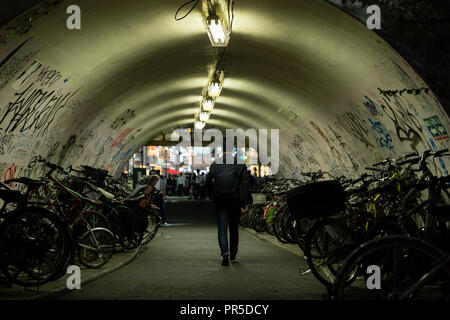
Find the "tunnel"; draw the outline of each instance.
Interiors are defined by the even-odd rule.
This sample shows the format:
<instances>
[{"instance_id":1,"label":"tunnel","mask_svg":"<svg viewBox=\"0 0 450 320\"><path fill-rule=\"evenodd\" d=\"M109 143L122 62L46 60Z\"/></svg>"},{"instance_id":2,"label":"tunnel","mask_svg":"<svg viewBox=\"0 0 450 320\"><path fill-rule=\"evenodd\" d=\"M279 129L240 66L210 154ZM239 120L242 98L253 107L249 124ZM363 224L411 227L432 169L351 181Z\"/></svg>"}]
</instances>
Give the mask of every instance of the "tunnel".
<instances>
[{"instance_id":1,"label":"tunnel","mask_svg":"<svg viewBox=\"0 0 450 320\"><path fill-rule=\"evenodd\" d=\"M175 130L192 131L211 83L219 73L222 89L202 130L217 129L225 135L225 129L268 130L270 143L277 145L279 164L274 173L279 179L302 179L304 172L325 171L333 177L359 178L374 163L412 153L417 155L449 148L448 75L448 41L444 40L447 28L445 12L450 8L444 1L432 9L423 2L408 6L407 1L273 0L204 1L158 0L79 0L71 2L63 0L5 1L0 32L0 174L3 181L21 177L40 179L44 172L34 163L41 157L64 168L85 165L105 170L117 179L133 155L144 147L168 141ZM205 13L211 5L223 15L231 35L226 46L212 46L205 27ZM430 161L430 169L436 177L447 177L450 164L448 157L441 156ZM366 9L371 5L381 6L381 29L369 29L370 14ZM442 41L442 51L430 39ZM423 21L420 25L410 25L408 20ZM433 12L433 16L424 18L426 12ZM170 237L178 237L175 228ZM427 52L419 43L430 48Z\"/></svg>"}]
</instances>

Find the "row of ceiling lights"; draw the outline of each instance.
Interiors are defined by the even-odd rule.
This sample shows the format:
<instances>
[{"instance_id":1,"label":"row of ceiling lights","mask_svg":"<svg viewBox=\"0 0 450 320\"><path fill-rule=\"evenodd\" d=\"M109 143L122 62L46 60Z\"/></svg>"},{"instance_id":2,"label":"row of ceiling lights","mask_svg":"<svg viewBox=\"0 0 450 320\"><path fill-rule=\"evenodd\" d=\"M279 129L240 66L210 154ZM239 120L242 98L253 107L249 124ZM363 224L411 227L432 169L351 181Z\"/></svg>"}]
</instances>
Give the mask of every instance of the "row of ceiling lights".
<instances>
[{"instance_id":1,"label":"row of ceiling lights","mask_svg":"<svg viewBox=\"0 0 450 320\"><path fill-rule=\"evenodd\" d=\"M224 74L223 70L220 70L220 66L218 62L212 79L208 85L205 96L203 98L199 111L196 115L194 124L196 129L203 129L209 119L217 98L221 93L223 85ZM218 15L213 8L211 8L209 14L204 21L205 26L212 46L215 47L227 47L230 38L231 30L228 30L227 25Z\"/></svg>"}]
</instances>

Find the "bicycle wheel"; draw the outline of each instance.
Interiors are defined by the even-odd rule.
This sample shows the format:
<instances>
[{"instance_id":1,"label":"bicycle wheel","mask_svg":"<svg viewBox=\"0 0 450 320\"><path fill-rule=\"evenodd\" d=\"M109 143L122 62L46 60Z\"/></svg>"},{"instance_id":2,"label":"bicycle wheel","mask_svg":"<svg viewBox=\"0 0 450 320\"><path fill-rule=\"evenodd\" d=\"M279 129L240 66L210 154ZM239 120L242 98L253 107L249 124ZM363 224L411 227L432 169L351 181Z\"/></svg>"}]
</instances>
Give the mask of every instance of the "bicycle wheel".
<instances>
[{"instance_id":1,"label":"bicycle wheel","mask_svg":"<svg viewBox=\"0 0 450 320\"><path fill-rule=\"evenodd\" d=\"M42 208L28 207L19 211L13 212L6 218L0 226L0 268L5 275L10 281L25 287L41 285L53 279L55 275L59 273L64 266L69 253L66 227L59 217L50 211Z\"/></svg>"},{"instance_id":2,"label":"bicycle wheel","mask_svg":"<svg viewBox=\"0 0 450 320\"><path fill-rule=\"evenodd\" d=\"M297 240L296 242L299 247L302 251L303 253L305 252L306 242L306 237L309 230L311 229L315 222L310 218L302 218L297 220L296 229Z\"/></svg>"},{"instance_id":3,"label":"bicycle wheel","mask_svg":"<svg viewBox=\"0 0 450 320\"><path fill-rule=\"evenodd\" d=\"M284 237L289 243L293 243L293 244L297 243L298 236L297 235L297 220L293 218L289 213L285 222L283 229L282 227L282 232Z\"/></svg>"},{"instance_id":4,"label":"bicycle wheel","mask_svg":"<svg viewBox=\"0 0 450 320\"><path fill-rule=\"evenodd\" d=\"M282 228L285 218L286 220L286 215L287 209L288 211L287 205L283 205L277 212L274 219L274 230L276 238L282 243L288 243L289 241L285 239L283 235Z\"/></svg>"},{"instance_id":5,"label":"bicycle wheel","mask_svg":"<svg viewBox=\"0 0 450 320\"><path fill-rule=\"evenodd\" d=\"M253 224L252 222L253 228L254 230L259 233L264 232L266 228L266 222L264 217L264 213L262 208L259 204L258 206L253 206L254 210L253 215Z\"/></svg>"},{"instance_id":6,"label":"bicycle wheel","mask_svg":"<svg viewBox=\"0 0 450 320\"><path fill-rule=\"evenodd\" d=\"M353 235L343 224L331 219L324 219L315 223L307 234L305 244L305 255L311 271L320 282L327 287L332 287L337 271L346 258L356 246L356 242ZM354 280L357 274L356 268L347 280L347 284Z\"/></svg>"},{"instance_id":7,"label":"bicycle wheel","mask_svg":"<svg viewBox=\"0 0 450 320\"><path fill-rule=\"evenodd\" d=\"M109 230L101 228L96 228L88 231L80 237L78 245L79 244L78 257L82 265L88 268L99 268L106 264L109 261L113 254L115 246L115 239L113 235Z\"/></svg>"},{"instance_id":8,"label":"bicycle wheel","mask_svg":"<svg viewBox=\"0 0 450 320\"><path fill-rule=\"evenodd\" d=\"M149 243L154 238L157 233L158 230L161 223L161 218L156 212L152 211L151 212L147 217L148 221L148 225L145 232L143 234L140 243L142 245Z\"/></svg>"},{"instance_id":9,"label":"bicycle wheel","mask_svg":"<svg viewBox=\"0 0 450 320\"><path fill-rule=\"evenodd\" d=\"M422 299L426 300L444 298L448 298L450 283L450 264L446 263L435 276L429 278L424 286L410 292L407 296L403 296L418 280L428 275L431 269L446 257L448 262L448 255L444 256L442 252L430 243L414 238L403 236L392 236L381 239L371 240L352 252L347 259L338 273L333 288L333 299L337 300L352 299L368 299L387 300L410 299ZM365 274L359 281L355 281L350 287L345 286L345 279L351 270L357 267L365 272L368 266L378 266L380 271L380 288L369 290L367 285L369 274Z\"/></svg>"},{"instance_id":10,"label":"bicycle wheel","mask_svg":"<svg viewBox=\"0 0 450 320\"><path fill-rule=\"evenodd\" d=\"M248 221L249 209L248 211L241 215L240 218L239 222L242 227L247 228L248 226Z\"/></svg>"},{"instance_id":11,"label":"bicycle wheel","mask_svg":"<svg viewBox=\"0 0 450 320\"><path fill-rule=\"evenodd\" d=\"M128 207L122 206L117 206L108 211L107 218L111 224L111 230L118 239L119 246L123 249L128 249L131 245L134 236L135 226L135 222L134 217L132 211Z\"/></svg>"},{"instance_id":12,"label":"bicycle wheel","mask_svg":"<svg viewBox=\"0 0 450 320\"><path fill-rule=\"evenodd\" d=\"M94 228L98 227L105 228L111 230L112 226L112 225L108 217L101 213L97 211L87 211L84 216L84 220L90 224L91 228Z\"/></svg>"}]
</instances>

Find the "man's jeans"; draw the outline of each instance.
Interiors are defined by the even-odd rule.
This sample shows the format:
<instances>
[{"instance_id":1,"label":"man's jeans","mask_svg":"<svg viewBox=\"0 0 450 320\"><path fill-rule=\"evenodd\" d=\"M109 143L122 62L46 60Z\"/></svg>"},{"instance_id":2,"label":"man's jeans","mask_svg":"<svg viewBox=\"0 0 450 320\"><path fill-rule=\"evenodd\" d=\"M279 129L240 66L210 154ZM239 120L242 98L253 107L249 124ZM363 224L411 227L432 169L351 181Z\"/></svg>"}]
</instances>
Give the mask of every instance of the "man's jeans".
<instances>
[{"instance_id":1,"label":"man's jeans","mask_svg":"<svg viewBox=\"0 0 450 320\"><path fill-rule=\"evenodd\" d=\"M240 215L240 204L237 199L230 199L226 200L215 201L216 206L216 210L218 221L218 240L222 257L227 254L236 255L238 251L238 245L239 239L238 230ZM228 244L228 228L230 233L230 247Z\"/></svg>"}]
</instances>

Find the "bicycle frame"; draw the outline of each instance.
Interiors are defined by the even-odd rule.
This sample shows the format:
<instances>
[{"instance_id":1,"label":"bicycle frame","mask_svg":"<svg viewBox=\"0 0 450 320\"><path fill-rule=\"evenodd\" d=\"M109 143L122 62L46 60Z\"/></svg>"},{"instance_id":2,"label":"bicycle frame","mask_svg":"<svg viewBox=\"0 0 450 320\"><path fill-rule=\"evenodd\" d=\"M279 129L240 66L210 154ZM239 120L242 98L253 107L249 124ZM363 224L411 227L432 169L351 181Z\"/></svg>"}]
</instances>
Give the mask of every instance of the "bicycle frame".
<instances>
[{"instance_id":1,"label":"bicycle frame","mask_svg":"<svg viewBox=\"0 0 450 320\"><path fill-rule=\"evenodd\" d=\"M409 288L404 291L399 297L400 300L405 300L411 298L412 296L426 285L430 279L440 271L447 266L450 267L450 254L446 254L441 257L431 269L427 272L414 284Z\"/></svg>"}]
</instances>

